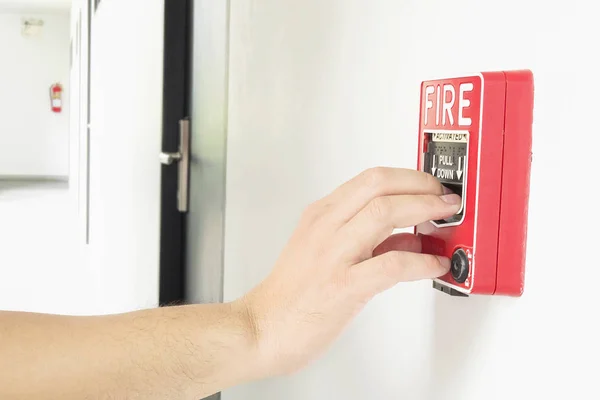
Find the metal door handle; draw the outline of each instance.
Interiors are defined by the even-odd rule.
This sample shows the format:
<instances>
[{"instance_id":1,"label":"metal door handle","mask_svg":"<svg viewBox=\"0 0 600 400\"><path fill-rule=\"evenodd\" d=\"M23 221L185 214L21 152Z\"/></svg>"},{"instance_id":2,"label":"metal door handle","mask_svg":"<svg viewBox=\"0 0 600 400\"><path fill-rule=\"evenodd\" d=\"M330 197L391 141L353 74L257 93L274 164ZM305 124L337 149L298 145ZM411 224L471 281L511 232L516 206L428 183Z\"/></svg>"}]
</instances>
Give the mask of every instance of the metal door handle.
<instances>
[{"instance_id":1,"label":"metal door handle","mask_svg":"<svg viewBox=\"0 0 600 400\"><path fill-rule=\"evenodd\" d=\"M179 122L180 141L179 146L179 151L175 153L168 153L164 152L160 153L159 158L162 165L171 165L176 161L178 164L178 182L177 207L180 212L188 212L189 184L189 172L190 132L189 127L190 123L189 119L184 119Z\"/></svg>"},{"instance_id":2,"label":"metal door handle","mask_svg":"<svg viewBox=\"0 0 600 400\"><path fill-rule=\"evenodd\" d=\"M166 165L171 165L173 162L178 161L181 159L181 155L179 152L175 153L167 153L163 152L161 153L160 153L159 157L161 164Z\"/></svg>"}]
</instances>

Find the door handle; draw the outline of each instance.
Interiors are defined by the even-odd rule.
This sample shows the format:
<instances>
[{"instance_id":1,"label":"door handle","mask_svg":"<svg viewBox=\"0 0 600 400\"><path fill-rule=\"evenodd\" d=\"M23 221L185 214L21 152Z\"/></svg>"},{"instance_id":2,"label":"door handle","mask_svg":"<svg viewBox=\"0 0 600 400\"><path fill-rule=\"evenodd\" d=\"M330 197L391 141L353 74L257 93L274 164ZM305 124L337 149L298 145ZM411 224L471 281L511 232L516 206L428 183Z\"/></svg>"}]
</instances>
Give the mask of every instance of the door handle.
<instances>
[{"instance_id":1,"label":"door handle","mask_svg":"<svg viewBox=\"0 0 600 400\"><path fill-rule=\"evenodd\" d=\"M178 161L181 159L181 155L179 152L175 153L168 153L162 152L164 153L160 153L159 157L161 164L166 165L170 165L174 163L172 162Z\"/></svg>"},{"instance_id":2,"label":"door handle","mask_svg":"<svg viewBox=\"0 0 600 400\"><path fill-rule=\"evenodd\" d=\"M188 212L189 192L189 175L190 153L190 122L187 118L179 121L179 132L180 136L179 147L179 151L175 153L170 153L164 152L160 153L159 158L162 165L171 165L176 162L178 165L178 182L177 205L178 211L183 212Z\"/></svg>"}]
</instances>

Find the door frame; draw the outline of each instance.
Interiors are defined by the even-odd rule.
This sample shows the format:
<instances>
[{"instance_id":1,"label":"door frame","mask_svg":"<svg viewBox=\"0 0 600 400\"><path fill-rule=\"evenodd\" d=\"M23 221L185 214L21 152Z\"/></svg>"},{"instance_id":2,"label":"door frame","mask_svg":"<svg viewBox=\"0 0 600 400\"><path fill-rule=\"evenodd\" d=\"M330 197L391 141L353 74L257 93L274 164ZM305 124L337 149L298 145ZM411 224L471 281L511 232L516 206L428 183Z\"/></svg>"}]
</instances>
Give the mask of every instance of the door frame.
<instances>
[{"instance_id":1,"label":"door frame","mask_svg":"<svg viewBox=\"0 0 600 400\"><path fill-rule=\"evenodd\" d=\"M179 121L188 118L190 112L191 44L192 21L191 4L192 0L164 0L164 18L163 105L162 152L177 152L179 145ZM186 302L185 283L185 238L186 214L178 211L176 202L178 189L178 168L173 165L163 165L161 173L161 211L159 273L159 305L164 306L179 304Z\"/></svg>"},{"instance_id":2,"label":"door frame","mask_svg":"<svg viewBox=\"0 0 600 400\"><path fill-rule=\"evenodd\" d=\"M162 153L184 152L178 155L180 160L188 158L187 184L188 205L184 212L178 211L178 165L163 165L161 176L160 277L159 292L159 305L164 306L189 303L214 303L223 301L227 145L229 74L229 32L230 0L165 0L165 24ZM189 155L180 144L180 124L182 120L189 120ZM206 399L217 400L222 396L218 393Z\"/></svg>"},{"instance_id":3,"label":"door frame","mask_svg":"<svg viewBox=\"0 0 600 400\"><path fill-rule=\"evenodd\" d=\"M161 176L160 277L159 292L159 305L222 302L224 298L225 224L229 70L230 0L165 0L163 116L162 153L186 152L189 168L187 172L187 188L188 206L184 213L178 211L178 165L163 165ZM180 123L187 119L189 130L189 153L180 147Z\"/></svg>"}]
</instances>

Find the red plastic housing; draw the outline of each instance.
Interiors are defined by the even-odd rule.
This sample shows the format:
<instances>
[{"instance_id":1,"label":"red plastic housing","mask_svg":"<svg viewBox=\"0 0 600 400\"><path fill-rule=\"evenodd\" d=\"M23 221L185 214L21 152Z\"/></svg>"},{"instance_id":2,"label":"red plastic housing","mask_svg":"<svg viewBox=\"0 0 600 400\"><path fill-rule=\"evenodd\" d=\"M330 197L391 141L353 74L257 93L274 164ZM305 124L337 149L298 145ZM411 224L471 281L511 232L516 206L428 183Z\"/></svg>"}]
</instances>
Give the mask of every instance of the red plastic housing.
<instances>
[{"instance_id":1,"label":"red plastic housing","mask_svg":"<svg viewBox=\"0 0 600 400\"><path fill-rule=\"evenodd\" d=\"M422 237L424 252L452 258L458 249L464 250L468 259L468 273L457 281L451 272L434 281L434 287L453 295L487 294L519 296L523 293L524 280L532 135L534 85L531 70L486 72L468 76L422 82L419 127L418 169L460 184L463 206L462 217L450 223L429 221L415 227L415 233ZM453 155L433 154L429 146L431 140L437 140L435 151L454 151ZM451 138L444 144L445 138Z\"/></svg>"}]
</instances>

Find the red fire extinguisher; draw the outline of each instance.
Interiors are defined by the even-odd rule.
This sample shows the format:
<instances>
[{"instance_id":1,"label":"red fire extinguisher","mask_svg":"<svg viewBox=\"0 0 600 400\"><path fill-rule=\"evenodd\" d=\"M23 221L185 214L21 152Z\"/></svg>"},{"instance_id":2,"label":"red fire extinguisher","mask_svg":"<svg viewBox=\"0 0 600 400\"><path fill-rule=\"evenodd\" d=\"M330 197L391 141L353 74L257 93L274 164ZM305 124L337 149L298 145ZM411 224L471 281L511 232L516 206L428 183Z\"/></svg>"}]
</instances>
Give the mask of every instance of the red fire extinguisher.
<instances>
[{"instance_id":1,"label":"red fire extinguisher","mask_svg":"<svg viewBox=\"0 0 600 400\"><path fill-rule=\"evenodd\" d=\"M63 89L61 84L60 83L56 83L56 84L51 85L50 91L51 103L51 107L52 111L56 113L60 113L62 110L62 93Z\"/></svg>"}]
</instances>

